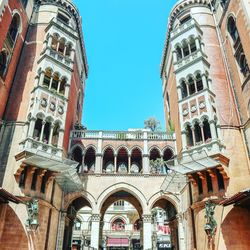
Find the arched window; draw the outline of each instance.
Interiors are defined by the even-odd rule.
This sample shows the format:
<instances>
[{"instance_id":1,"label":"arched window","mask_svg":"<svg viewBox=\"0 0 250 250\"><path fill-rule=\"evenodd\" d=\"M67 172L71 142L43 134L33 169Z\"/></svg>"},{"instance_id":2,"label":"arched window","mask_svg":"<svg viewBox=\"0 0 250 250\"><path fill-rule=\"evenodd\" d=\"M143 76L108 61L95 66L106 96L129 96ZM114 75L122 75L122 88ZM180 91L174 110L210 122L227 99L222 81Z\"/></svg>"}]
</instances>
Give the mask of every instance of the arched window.
<instances>
[{"instance_id":1,"label":"arched window","mask_svg":"<svg viewBox=\"0 0 250 250\"><path fill-rule=\"evenodd\" d=\"M160 151L156 148L152 148L154 149L150 150L150 160L155 160L160 158Z\"/></svg>"},{"instance_id":2,"label":"arched window","mask_svg":"<svg viewBox=\"0 0 250 250\"><path fill-rule=\"evenodd\" d=\"M181 59L182 59L182 52L180 46L177 46L176 51L177 57L177 61Z\"/></svg>"},{"instance_id":3,"label":"arched window","mask_svg":"<svg viewBox=\"0 0 250 250\"><path fill-rule=\"evenodd\" d=\"M80 167L82 164L82 157L83 159L82 151L80 147L77 147L73 150L72 155L72 159L77 162L79 163L76 168L78 173L79 173L80 169Z\"/></svg>"},{"instance_id":4,"label":"arched window","mask_svg":"<svg viewBox=\"0 0 250 250\"><path fill-rule=\"evenodd\" d=\"M117 172L121 172L124 173L128 172L128 153L126 149L126 148L121 147L123 148L120 148L117 154Z\"/></svg>"},{"instance_id":5,"label":"arched window","mask_svg":"<svg viewBox=\"0 0 250 250\"><path fill-rule=\"evenodd\" d=\"M195 142L197 143L202 141L202 134L200 125L197 120L194 125L194 130L195 138Z\"/></svg>"},{"instance_id":6,"label":"arched window","mask_svg":"<svg viewBox=\"0 0 250 250\"><path fill-rule=\"evenodd\" d=\"M202 90L203 90L203 84L201 75L198 73L196 77L196 82L197 90L198 92Z\"/></svg>"},{"instance_id":7,"label":"arched window","mask_svg":"<svg viewBox=\"0 0 250 250\"><path fill-rule=\"evenodd\" d=\"M103 172L113 173L115 169L114 168L114 152L112 148L108 147L109 148L106 148L103 154Z\"/></svg>"},{"instance_id":8,"label":"arched window","mask_svg":"<svg viewBox=\"0 0 250 250\"><path fill-rule=\"evenodd\" d=\"M66 78L62 78L61 82L60 83L59 93L63 95L65 94L66 80Z\"/></svg>"},{"instance_id":9,"label":"arched window","mask_svg":"<svg viewBox=\"0 0 250 250\"><path fill-rule=\"evenodd\" d=\"M192 130L190 125L188 124L186 127L186 134L187 142L187 146L193 146L194 144L192 133Z\"/></svg>"},{"instance_id":10,"label":"arched window","mask_svg":"<svg viewBox=\"0 0 250 250\"><path fill-rule=\"evenodd\" d=\"M117 231L121 231L125 230L125 224L124 220L120 219L122 218L117 218L117 220L116 218L114 222L113 220L112 226L112 230Z\"/></svg>"},{"instance_id":11,"label":"arched window","mask_svg":"<svg viewBox=\"0 0 250 250\"><path fill-rule=\"evenodd\" d=\"M59 40L58 42L59 38L59 35L58 34L54 34L52 38L51 48L56 51L57 49L58 44Z\"/></svg>"},{"instance_id":12,"label":"arched window","mask_svg":"<svg viewBox=\"0 0 250 250\"><path fill-rule=\"evenodd\" d=\"M203 123L203 127L204 135L205 142L209 142L211 139L212 138L211 135L210 125L207 119L204 119Z\"/></svg>"},{"instance_id":13,"label":"arched window","mask_svg":"<svg viewBox=\"0 0 250 250\"><path fill-rule=\"evenodd\" d=\"M188 56L190 53L188 44L185 40L183 43L183 53L184 57Z\"/></svg>"},{"instance_id":14,"label":"arched window","mask_svg":"<svg viewBox=\"0 0 250 250\"><path fill-rule=\"evenodd\" d=\"M63 38L62 37L59 41L58 53L59 52L63 54L65 49L65 39Z\"/></svg>"},{"instance_id":15,"label":"arched window","mask_svg":"<svg viewBox=\"0 0 250 250\"><path fill-rule=\"evenodd\" d=\"M195 93L196 91L194 79L191 77L190 76L188 80L189 94L191 95Z\"/></svg>"},{"instance_id":16,"label":"arched window","mask_svg":"<svg viewBox=\"0 0 250 250\"><path fill-rule=\"evenodd\" d=\"M20 23L20 16L17 14L15 14L12 19L12 21L9 28L8 35L9 40L8 38L8 40L10 44L10 46L12 49L16 41L18 34Z\"/></svg>"},{"instance_id":17,"label":"arched window","mask_svg":"<svg viewBox=\"0 0 250 250\"><path fill-rule=\"evenodd\" d=\"M57 147L58 145L59 134L60 126L57 122L54 126L52 136L52 140L51 142L53 146Z\"/></svg>"},{"instance_id":18,"label":"arched window","mask_svg":"<svg viewBox=\"0 0 250 250\"><path fill-rule=\"evenodd\" d=\"M236 25L235 20L232 16L230 18L229 16L227 28L229 33L230 33L232 40L233 38L234 43L236 43L237 39L238 41L239 35Z\"/></svg>"},{"instance_id":19,"label":"arched window","mask_svg":"<svg viewBox=\"0 0 250 250\"><path fill-rule=\"evenodd\" d=\"M68 43L66 47L66 49L65 56L66 56L70 57L72 48L72 44L70 43Z\"/></svg>"},{"instance_id":20,"label":"arched window","mask_svg":"<svg viewBox=\"0 0 250 250\"><path fill-rule=\"evenodd\" d=\"M132 150L131 155L131 160L132 164L131 167L131 171L129 172L134 173L139 173L142 169L142 155L141 151L137 148L136 148Z\"/></svg>"},{"instance_id":21,"label":"arched window","mask_svg":"<svg viewBox=\"0 0 250 250\"><path fill-rule=\"evenodd\" d=\"M249 71L249 67L244 53L242 52L239 58L240 59L236 61L240 61L239 62L240 69L243 75L245 76L247 75Z\"/></svg>"},{"instance_id":22,"label":"arched window","mask_svg":"<svg viewBox=\"0 0 250 250\"><path fill-rule=\"evenodd\" d=\"M42 128L43 120L39 118L36 119L38 120L36 120L33 134L33 138L36 140L39 140L40 138Z\"/></svg>"},{"instance_id":23,"label":"arched window","mask_svg":"<svg viewBox=\"0 0 250 250\"><path fill-rule=\"evenodd\" d=\"M0 52L0 76L3 77L6 71L7 67L8 60L8 56L7 51L4 50Z\"/></svg>"},{"instance_id":24,"label":"arched window","mask_svg":"<svg viewBox=\"0 0 250 250\"><path fill-rule=\"evenodd\" d=\"M42 141L47 144L49 143L49 139L51 127L51 122L47 121L46 122L44 126L44 129L43 134Z\"/></svg>"},{"instance_id":25,"label":"arched window","mask_svg":"<svg viewBox=\"0 0 250 250\"><path fill-rule=\"evenodd\" d=\"M190 47L191 53L195 52L197 50L195 40L193 37L190 39Z\"/></svg>"},{"instance_id":26,"label":"arched window","mask_svg":"<svg viewBox=\"0 0 250 250\"><path fill-rule=\"evenodd\" d=\"M95 164L96 154L95 149L93 147L89 147L91 148L88 148L85 154L84 163L84 171L87 172L94 172L95 168Z\"/></svg>"},{"instance_id":27,"label":"arched window","mask_svg":"<svg viewBox=\"0 0 250 250\"><path fill-rule=\"evenodd\" d=\"M48 88L49 88L52 75L52 70L49 68L45 70L45 73L43 81L43 86L47 87Z\"/></svg>"},{"instance_id":28,"label":"arched window","mask_svg":"<svg viewBox=\"0 0 250 250\"><path fill-rule=\"evenodd\" d=\"M52 82L51 87L51 89L53 89L57 91L59 83L59 74L58 73L54 73Z\"/></svg>"},{"instance_id":29,"label":"arched window","mask_svg":"<svg viewBox=\"0 0 250 250\"><path fill-rule=\"evenodd\" d=\"M188 96L187 85L185 81L183 80L181 83L181 88L182 98L184 98Z\"/></svg>"}]
</instances>

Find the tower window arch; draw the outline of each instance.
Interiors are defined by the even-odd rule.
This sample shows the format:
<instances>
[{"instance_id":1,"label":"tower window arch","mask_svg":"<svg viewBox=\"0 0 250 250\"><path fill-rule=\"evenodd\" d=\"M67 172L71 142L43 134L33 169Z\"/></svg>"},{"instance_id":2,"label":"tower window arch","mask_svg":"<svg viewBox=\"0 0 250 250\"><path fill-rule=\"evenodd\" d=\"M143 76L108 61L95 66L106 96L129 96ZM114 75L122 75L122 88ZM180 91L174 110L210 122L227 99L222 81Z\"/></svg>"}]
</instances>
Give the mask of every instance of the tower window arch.
<instances>
[{"instance_id":1,"label":"tower window arch","mask_svg":"<svg viewBox=\"0 0 250 250\"><path fill-rule=\"evenodd\" d=\"M8 54L6 50L2 50L0 53L0 76L3 77L5 75L7 67L8 59Z\"/></svg>"},{"instance_id":2,"label":"tower window arch","mask_svg":"<svg viewBox=\"0 0 250 250\"><path fill-rule=\"evenodd\" d=\"M184 98L188 96L188 94L187 85L185 81L183 80L181 83L181 88L182 98Z\"/></svg>"},{"instance_id":3,"label":"tower window arch","mask_svg":"<svg viewBox=\"0 0 250 250\"><path fill-rule=\"evenodd\" d=\"M13 17L9 28L8 35L8 40L11 48L13 48L17 38L20 26L20 16L16 13Z\"/></svg>"},{"instance_id":4,"label":"tower window arch","mask_svg":"<svg viewBox=\"0 0 250 250\"><path fill-rule=\"evenodd\" d=\"M202 134L200 125L197 120L194 124L194 130L195 138L195 142L197 142L197 143L202 141Z\"/></svg>"},{"instance_id":5,"label":"tower window arch","mask_svg":"<svg viewBox=\"0 0 250 250\"><path fill-rule=\"evenodd\" d=\"M189 94L191 95L195 93L196 91L195 83L193 78L191 77L190 76L188 80Z\"/></svg>"},{"instance_id":6,"label":"tower window arch","mask_svg":"<svg viewBox=\"0 0 250 250\"><path fill-rule=\"evenodd\" d=\"M236 24L235 19L231 16L230 18L229 16L227 28L230 35L234 42L235 44L237 40L238 40L239 36L239 35Z\"/></svg>"}]
</instances>

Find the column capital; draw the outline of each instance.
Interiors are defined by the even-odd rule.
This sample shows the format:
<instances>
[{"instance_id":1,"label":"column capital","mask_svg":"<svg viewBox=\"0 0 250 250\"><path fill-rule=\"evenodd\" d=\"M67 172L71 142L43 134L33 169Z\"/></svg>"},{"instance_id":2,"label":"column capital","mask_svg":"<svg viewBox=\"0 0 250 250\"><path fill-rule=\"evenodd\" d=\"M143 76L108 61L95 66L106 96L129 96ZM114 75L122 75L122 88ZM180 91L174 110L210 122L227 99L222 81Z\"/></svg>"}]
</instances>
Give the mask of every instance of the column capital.
<instances>
[{"instance_id":1,"label":"column capital","mask_svg":"<svg viewBox=\"0 0 250 250\"><path fill-rule=\"evenodd\" d=\"M99 222L100 220L100 215L98 214L92 214L91 219L92 222Z\"/></svg>"},{"instance_id":2,"label":"column capital","mask_svg":"<svg viewBox=\"0 0 250 250\"><path fill-rule=\"evenodd\" d=\"M142 217L143 222L146 223L151 223L152 221L152 215L150 214L144 214Z\"/></svg>"},{"instance_id":3,"label":"column capital","mask_svg":"<svg viewBox=\"0 0 250 250\"><path fill-rule=\"evenodd\" d=\"M145 157L149 157L151 155L147 154L144 154L141 156Z\"/></svg>"},{"instance_id":4,"label":"column capital","mask_svg":"<svg viewBox=\"0 0 250 250\"><path fill-rule=\"evenodd\" d=\"M104 155L101 153L96 153L95 156L98 157L102 157Z\"/></svg>"}]
</instances>

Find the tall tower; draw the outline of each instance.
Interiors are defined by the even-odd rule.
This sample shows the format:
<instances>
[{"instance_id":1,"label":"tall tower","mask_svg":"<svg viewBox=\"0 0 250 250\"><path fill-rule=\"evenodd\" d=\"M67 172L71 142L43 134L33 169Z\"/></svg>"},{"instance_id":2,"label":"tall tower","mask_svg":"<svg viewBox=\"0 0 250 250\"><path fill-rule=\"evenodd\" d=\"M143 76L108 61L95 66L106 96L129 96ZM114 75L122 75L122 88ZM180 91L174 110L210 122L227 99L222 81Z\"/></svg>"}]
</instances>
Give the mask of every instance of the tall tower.
<instances>
[{"instance_id":1,"label":"tall tower","mask_svg":"<svg viewBox=\"0 0 250 250\"><path fill-rule=\"evenodd\" d=\"M74 161L66 161L67 155L70 131L75 123L81 121L83 98L88 69L82 32L81 19L78 11L72 2L67 0L53 1L39 0L35 1L21 1L29 4L30 20L22 23L17 20L19 25L18 31L24 30L22 36L24 42L20 53L20 59L17 58L17 67L12 72L13 81L3 117L4 123L1 129L2 139L0 149L1 168L0 183L3 189L14 196L18 196L17 205L11 203L0 205L0 209L4 215L0 240L1 246L8 248L10 243L13 249L27 249L31 244L36 249L55 249L57 237L57 229L59 221L63 192L77 189L77 183L78 179L71 176L75 169ZM17 227L17 238L9 243L5 243L12 229ZM30 232L38 223L40 228L34 233ZM17 10L13 10L13 19L15 11L22 12L20 3ZM17 37L15 46L19 45L19 37ZM2 17L3 22L5 19L5 12ZM7 34L13 34L13 29ZM23 239L20 247L20 239ZM12 217L13 221L9 223Z\"/></svg>"}]
</instances>

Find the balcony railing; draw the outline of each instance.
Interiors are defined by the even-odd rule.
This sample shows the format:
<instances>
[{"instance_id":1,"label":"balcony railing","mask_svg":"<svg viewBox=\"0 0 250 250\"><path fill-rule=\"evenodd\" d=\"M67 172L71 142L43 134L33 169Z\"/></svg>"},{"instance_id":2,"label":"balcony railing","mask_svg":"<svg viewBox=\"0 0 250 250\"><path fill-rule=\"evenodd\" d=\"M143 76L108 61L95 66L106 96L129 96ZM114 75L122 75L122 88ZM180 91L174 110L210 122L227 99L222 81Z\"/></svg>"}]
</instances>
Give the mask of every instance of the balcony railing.
<instances>
[{"instance_id":1,"label":"balcony railing","mask_svg":"<svg viewBox=\"0 0 250 250\"><path fill-rule=\"evenodd\" d=\"M74 139L101 139L122 140L154 140L158 141L165 140L173 140L176 138L175 137L174 133L168 132L170 133L163 132L159 132L139 131L99 131L79 130L72 130L71 133L71 138Z\"/></svg>"},{"instance_id":2,"label":"balcony railing","mask_svg":"<svg viewBox=\"0 0 250 250\"><path fill-rule=\"evenodd\" d=\"M59 62L64 64L69 67L72 67L73 65L73 63L70 58L65 56L58 52L50 48L47 48L48 54L48 55L52 57Z\"/></svg>"}]
</instances>

